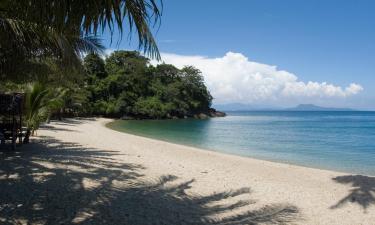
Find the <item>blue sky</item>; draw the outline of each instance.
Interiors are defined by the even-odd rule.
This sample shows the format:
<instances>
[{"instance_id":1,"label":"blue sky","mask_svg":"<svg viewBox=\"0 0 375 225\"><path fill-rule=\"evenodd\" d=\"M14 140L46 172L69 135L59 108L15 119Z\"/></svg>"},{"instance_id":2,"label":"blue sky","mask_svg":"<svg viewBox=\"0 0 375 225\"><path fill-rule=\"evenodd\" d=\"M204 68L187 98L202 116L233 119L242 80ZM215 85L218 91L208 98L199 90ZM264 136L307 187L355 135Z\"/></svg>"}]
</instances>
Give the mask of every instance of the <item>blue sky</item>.
<instances>
[{"instance_id":1,"label":"blue sky","mask_svg":"<svg viewBox=\"0 0 375 225\"><path fill-rule=\"evenodd\" d=\"M238 102L260 105L290 105L302 103L314 103L329 106L341 106L368 109L375 109L375 72L375 1L365 0L348 0L344 1L334 0L283 0L239 0L233 1L215 0L163 0L164 8L161 25L155 34L160 51L164 53L166 63L185 64L192 60L195 67L209 63L212 67L200 68L204 72L215 67L229 68L223 75L208 74L207 81L212 93L217 93L219 103ZM289 92L285 98L285 85L280 83L279 78L267 86L262 81L258 92L254 93L246 89L244 85L240 87L233 79L244 79L249 75L253 80L256 74L260 73L263 80L275 79L271 76L285 76L279 73L285 70L289 73L287 80L297 79L291 87L294 91L297 86L302 89L298 92ZM104 34L103 39L109 49L137 49L135 41L130 42L125 37L119 46L109 44L109 34ZM247 73L238 71L232 80L222 80L216 83L214 79L219 80L224 76L233 76L230 67L249 71ZM359 85L364 89L354 91L344 92L351 84ZM269 93L268 88L276 84L280 86ZM215 58L221 59L220 64L216 64ZM278 66L274 71L269 71L272 66ZM228 51L239 55L227 55ZM242 91L234 93L230 88ZM318 83L309 86L309 81ZM248 84L254 90L253 82ZM327 94L318 94L319 90ZM336 87L336 94L331 94ZM270 67L262 67L263 63ZM297 82L303 82L302 86ZM297 78L290 77L291 74Z\"/></svg>"}]
</instances>

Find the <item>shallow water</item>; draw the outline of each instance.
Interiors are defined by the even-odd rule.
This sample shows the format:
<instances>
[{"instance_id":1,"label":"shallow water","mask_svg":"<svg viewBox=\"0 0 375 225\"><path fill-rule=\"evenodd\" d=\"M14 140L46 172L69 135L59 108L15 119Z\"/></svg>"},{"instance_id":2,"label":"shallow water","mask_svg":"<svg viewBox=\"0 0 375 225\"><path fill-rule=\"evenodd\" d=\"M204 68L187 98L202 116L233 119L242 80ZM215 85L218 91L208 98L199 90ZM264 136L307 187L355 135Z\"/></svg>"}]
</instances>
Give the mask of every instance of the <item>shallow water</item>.
<instances>
[{"instance_id":1,"label":"shallow water","mask_svg":"<svg viewBox=\"0 0 375 225\"><path fill-rule=\"evenodd\" d=\"M116 121L107 125L111 128L120 131L167 141L216 151L274 161L283 162L310 167L362 174L375 175L375 112L297 112L275 111L264 111L260 112L236 112L228 113L228 117L203 120L188 119L184 120L170 120Z\"/></svg>"}]
</instances>

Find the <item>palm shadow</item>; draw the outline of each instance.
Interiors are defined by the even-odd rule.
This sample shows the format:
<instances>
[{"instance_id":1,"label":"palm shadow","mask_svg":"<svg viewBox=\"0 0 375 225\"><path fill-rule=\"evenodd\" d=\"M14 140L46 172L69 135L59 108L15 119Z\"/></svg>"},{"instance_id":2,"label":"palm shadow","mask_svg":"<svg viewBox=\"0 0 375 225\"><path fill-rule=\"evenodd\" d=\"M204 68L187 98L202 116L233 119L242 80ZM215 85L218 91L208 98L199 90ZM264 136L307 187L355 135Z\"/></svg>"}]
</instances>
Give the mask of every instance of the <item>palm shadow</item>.
<instances>
[{"instance_id":1,"label":"palm shadow","mask_svg":"<svg viewBox=\"0 0 375 225\"><path fill-rule=\"evenodd\" d=\"M76 117L74 118L64 118L61 120L52 120L50 121L54 123L52 124L59 125L70 126L74 126L87 122L94 121L98 120L96 118L84 117Z\"/></svg>"},{"instance_id":2,"label":"palm shadow","mask_svg":"<svg viewBox=\"0 0 375 225\"><path fill-rule=\"evenodd\" d=\"M77 131L70 129L58 127L46 124L43 124L42 126L41 124L39 128L42 129L46 129L52 131L58 132L59 131L75 132L77 132ZM64 123L59 123L62 124ZM64 125L66 125L65 123Z\"/></svg>"},{"instance_id":3,"label":"palm shadow","mask_svg":"<svg viewBox=\"0 0 375 225\"><path fill-rule=\"evenodd\" d=\"M249 188L228 191L207 195L195 195L188 192L194 180L182 181L171 175L164 176L157 180L149 181L142 172L146 169L139 164L123 163L113 159L123 156L122 152L88 148L78 144L56 140L49 137L45 137L29 146L24 146L17 152L0 152L0 224L16 224L20 223L35 224L131 224L135 225L162 224L213 224L217 225L232 224L253 224L264 223L287 224L300 218L298 208L288 204L275 204L249 210L244 208L255 203L252 199L246 200L250 192Z\"/></svg>"},{"instance_id":4,"label":"palm shadow","mask_svg":"<svg viewBox=\"0 0 375 225\"><path fill-rule=\"evenodd\" d=\"M339 208L343 206L348 203L354 203L358 204L365 210L370 206L375 204L375 177L371 177L362 175L348 175L344 176L339 176L332 179L341 184L350 184L352 187L349 194L335 204L335 205L331 206L331 209Z\"/></svg>"},{"instance_id":5,"label":"palm shadow","mask_svg":"<svg viewBox=\"0 0 375 225\"><path fill-rule=\"evenodd\" d=\"M262 223L275 224L287 224L295 220L300 216L297 207L286 204L278 204L266 206L255 210L241 212L231 216L221 217L217 218L217 215L222 215L226 213L235 211L254 203L256 202L252 200L235 200L239 196L249 194L249 188L244 188L233 191L226 191L204 196L187 194L187 192L194 180L176 183L177 177L169 175L161 177L158 182L148 182L131 188L123 192L112 192L114 201L110 201L108 205L101 205L102 209L98 210L99 211L106 209L118 209L115 211L108 211L103 215L97 214L84 222L83 224L91 224L104 216L106 221L110 221L114 224L132 224L136 225L147 224L195 224L200 225L209 224L213 225L238 224L258 224ZM230 201L225 204L221 201ZM121 212L127 212L120 216Z\"/></svg>"}]
</instances>

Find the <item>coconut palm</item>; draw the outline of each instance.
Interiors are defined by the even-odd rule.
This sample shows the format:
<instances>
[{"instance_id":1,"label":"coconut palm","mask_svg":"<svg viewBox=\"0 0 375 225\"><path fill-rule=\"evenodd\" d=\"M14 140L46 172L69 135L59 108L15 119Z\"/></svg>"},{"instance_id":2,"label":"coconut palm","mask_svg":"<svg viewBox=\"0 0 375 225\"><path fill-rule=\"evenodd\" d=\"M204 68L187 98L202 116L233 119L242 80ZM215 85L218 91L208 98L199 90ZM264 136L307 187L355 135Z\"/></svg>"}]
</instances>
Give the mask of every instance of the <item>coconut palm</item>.
<instances>
[{"instance_id":1,"label":"coconut palm","mask_svg":"<svg viewBox=\"0 0 375 225\"><path fill-rule=\"evenodd\" d=\"M34 23L26 23L19 21L2 20L0 16L0 75L7 75L7 77L21 76L38 70L35 66L41 63L47 58L58 61L65 66L73 67L77 68L81 65L79 60L82 53L91 52L101 53L104 49L98 38L92 35L85 35L79 31L67 30L62 33L51 27L44 26Z\"/></svg>"},{"instance_id":2,"label":"coconut palm","mask_svg":"<svg viewBox=\"0 0 375 225\"><path fill-rule=\"evenodd\" d=\"M22 1L6 0L0 1L0 70L0 76L6 74L12 71L16 65L23 61L32 57L37 59L44 56L53 57L73 62L82 51L81 42L76 40L85 40L89 39L93 44L94 36L101 32L107 27L112 33L117 29L122 35L125 31L130 34L135 27L139 40L139 47L151 56L155 58L159 58L159 53L154 39L149 27L152 22L154 24L158 22L161 14L157 0L46 0L26 0Z\"/></svg>"}]
</instances>

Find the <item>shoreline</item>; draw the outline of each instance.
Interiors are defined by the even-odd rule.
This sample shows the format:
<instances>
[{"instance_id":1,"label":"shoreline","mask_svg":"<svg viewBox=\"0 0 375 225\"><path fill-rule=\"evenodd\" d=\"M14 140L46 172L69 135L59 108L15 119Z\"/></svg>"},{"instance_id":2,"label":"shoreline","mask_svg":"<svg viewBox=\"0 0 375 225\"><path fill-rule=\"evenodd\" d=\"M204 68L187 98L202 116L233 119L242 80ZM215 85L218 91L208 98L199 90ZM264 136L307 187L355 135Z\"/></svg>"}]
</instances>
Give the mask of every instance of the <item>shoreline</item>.
<instances>
[{"instance_id":1,"label":"shoreline","mask_svg":"<svg viewBox=\"0 0 375 225\"><path fill-rule=\"evenodd\" d=\"M280 161L275 160L267 159L256 158L252 156L248 156L232 153L230 153L213 149L205 148L197 146L186 144L179 143L167 140L160 139L144 135L139 134L135 134L130 132L116 130L109 127L108 124L116 121L118 119L108 119L111 120L103 123L102 122L103 127L104 127L113 131L130 135L141 138L143 138L154 141L158 141L162 142L166 144L170 144L182 147L187 147L192 149L190 150L199 151L206 151L217 154L222 154L225 156L233 156L243 158L247 158L253 160L257 160L261 162L265 162L279 164L284 164L288 166L292 166L299 167L316 170L335 173L346 175L361 175L375 178L375 176L370 174L360 173L355 173L343 171L341 171L333 169L328 169L303 165Z\"/></svg>"},{"instance_id":2,"label":"shoreline","mask_svg":"<svg viewBox=\"0 0 375 225\"><path fill-rule=\"evenodd\" d=\"M36 164L38 172L20 173L20 175L32 173L39 177L30 180L28 175L24 178L25 182L35 181L35 185L25 184L35 196L45 196L47 191L56 189L56 193L48 193L48 196L68 196L69 201L57 201L58 209L71 210L73 204L80 206L76 213L71 216L70 221L95 221L99 223L120 224L126 222L130 224L220 224L331 224L335 225L372 224L375 219L375 178L371 177L305 167L256 159L201 149L134 135L110 129L104 125L112 120L100 118L72 119L60 122L54 121L47 125L38 132L39 137L33 140L32 144L23 146L21 153L28 155L32 158L13 157L5 161L5 167L0 169L0 186L7 193L25 189L21 188L8 190L10 180L2 184L1 170L5 171L18 164L11 161L21 159L32 164L22 168L33 171ZM46 170L47 187L40 187L42 170ZM45 201L43 208L53 210L57 208ZM23 190L15 199L23 198ZM84 202L94 198L89 204ZM34 202L41 198L34 197ZM62 185L61 181L70 185ZM38 191L38 186L44 191ZM72 193L77 196L72 198Z\"/></svg>"}]
</instances>

